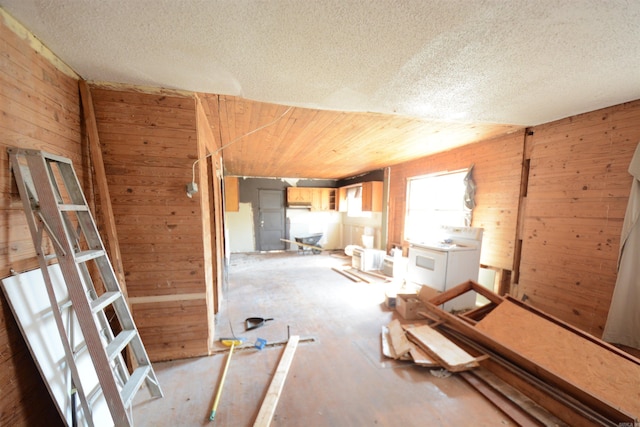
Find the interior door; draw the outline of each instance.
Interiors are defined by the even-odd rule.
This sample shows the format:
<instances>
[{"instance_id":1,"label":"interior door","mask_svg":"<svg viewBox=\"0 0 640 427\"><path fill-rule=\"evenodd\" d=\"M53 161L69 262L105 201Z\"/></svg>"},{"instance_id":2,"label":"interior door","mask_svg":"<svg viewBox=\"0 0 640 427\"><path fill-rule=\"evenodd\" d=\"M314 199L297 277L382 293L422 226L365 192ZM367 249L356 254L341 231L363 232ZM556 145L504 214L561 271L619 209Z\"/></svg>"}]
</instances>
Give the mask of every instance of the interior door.
<instances>
[{"instance_id":1,"label":"interior door","mask_svg":"<svg viewBox=\"0 0 640 427\"><path fill-rule=\"evenodd\" d=\"M258 251L283 250L285 249L284 241L279 240L285 237L285 223L284 192L281 190L259 190L259 211L257 229L259 230Z\"/></svg>"}]
</instances>

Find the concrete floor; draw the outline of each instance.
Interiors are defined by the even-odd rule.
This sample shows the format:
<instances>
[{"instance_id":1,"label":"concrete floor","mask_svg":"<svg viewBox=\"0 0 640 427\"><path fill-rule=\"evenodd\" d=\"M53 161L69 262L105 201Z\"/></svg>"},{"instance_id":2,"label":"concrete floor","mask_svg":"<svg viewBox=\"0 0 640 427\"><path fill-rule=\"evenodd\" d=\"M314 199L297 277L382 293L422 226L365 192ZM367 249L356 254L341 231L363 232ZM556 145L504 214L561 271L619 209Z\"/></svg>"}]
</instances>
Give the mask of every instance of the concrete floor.
<instances>
[{"instance_id":1,"label":"concrete floor","mask_svg":"<svg viewBox=\"0 0 640 427\"><path fill-rule=\"evenodd\" d=\"M295 252L267 254L232 254L225 300L217 317L216 338L234 334L254 343L259 336L271 343L287 339L287 332L314 340L299 343L276 410L272 426L456 426L465 425L484 426L515 425L456 374L442 379L431 374L429 369L387 359L381 354L380 331L397 315L384 306L384 282L355 283L330 269L347 261L326 253L319 255L299 255ZM145 389L138 393L133 409L136 426L193 426L210 425L242 427L252 426L285 346L274 346L259 350L252 348L234 352L214 423L210 423L208 419L227 354L153 364L166 397L160 399L150 399ZM265 326L249 332L244 332L244 319L251 316L274 317Z\"/></svg>"}]
</instances>

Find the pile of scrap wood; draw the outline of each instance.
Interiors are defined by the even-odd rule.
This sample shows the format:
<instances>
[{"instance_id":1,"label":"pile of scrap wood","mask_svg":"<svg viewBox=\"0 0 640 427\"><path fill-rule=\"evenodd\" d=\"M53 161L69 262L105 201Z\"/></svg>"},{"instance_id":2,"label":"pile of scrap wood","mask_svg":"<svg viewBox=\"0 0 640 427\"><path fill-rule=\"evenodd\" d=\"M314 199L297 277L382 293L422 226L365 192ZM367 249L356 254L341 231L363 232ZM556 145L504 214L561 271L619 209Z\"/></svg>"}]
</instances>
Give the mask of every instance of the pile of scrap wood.
<instances>
[{"instance_id":1,"label":"pile of scrap wood","mask_svg":"<svg viewBox=\"0 0 640 427\"><path fill-rule=\"evenodd\" d=\"M404 330L399 324L389 324L388 335L391 344L389 354L396 358L410 357L414 360L421 360L426 354L436 364L452 372L462 371L479 365L483 377L487 372L508 385L512 391L502 395L514 403L513 393L524 396L526 405L533 404L543 408L559 420L556 424L565 423L572 426L602 426L637 425L640 414L640 360L533 307L508 296L502 297L473 282L469 281L434 297L419 297L424 305L424 315L432 324ZM486 305L464 313L452 314L439 307L464 293L476 291L489 301ZM444 345L442 338L457 345L456 353L451 353L449 344ZM460 359L449 359L452 354L461 355L457 349L465 351L467 355ZM471 383L479 379L464 376ZM417 346L424 354L414 353Z\"/></svg>"}]
</instances>

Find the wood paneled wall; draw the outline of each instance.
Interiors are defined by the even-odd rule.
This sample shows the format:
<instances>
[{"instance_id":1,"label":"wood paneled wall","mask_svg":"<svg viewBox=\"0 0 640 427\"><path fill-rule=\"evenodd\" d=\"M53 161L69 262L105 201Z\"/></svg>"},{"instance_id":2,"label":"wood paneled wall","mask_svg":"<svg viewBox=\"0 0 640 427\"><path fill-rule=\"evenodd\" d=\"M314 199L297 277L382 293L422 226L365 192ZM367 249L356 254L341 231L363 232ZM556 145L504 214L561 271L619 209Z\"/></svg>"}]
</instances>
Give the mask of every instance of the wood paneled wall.
<instances>
[{"instance_id":1,"label":"wood paneled wall","mask_svg":"<svg viewBox=\"0 0 640 427\"><path fill-rule=\"evenodd\" d=\"M122 256L130 303L144 343L151 359L155 361L206 355L208 334L202 216L199 192L190 199L186 194L186 184L192 181L192 166L198 156L195 101L193 97L171 96L92 87L97 122Z\"/></svg>"},{"instance_id":2,"label":"wood paneled wall","mask_svg":"<svg viewBox=\"0 0 640 427\"><path fill-rule=\"evenodd\" d=\"M481 263L489 266L507 270L513 270L514 251L517 223L524 141L524 130L511 134L466 146L391 167L389 175L390 188L389 193L389 245L396 244L408 245L403 236L404 228L405 203L408 178L432 173L466 168L474 164L473 178L477 186L476 199L472 225L484 229Z\"/></svg>"},{"instance_id":3,"label":"wood paneled wall","mask_svg":"<svg viewBox=\"0 0 640 427\"><path fill-rule=\"evenodd\" d=\"M84 155L81 134L79 100L77 78L56 68L47 57L46 48L39 46L40 54L32 46L26 31L4 14L0 8L0 189L1 193L0 240L0 277L9 276L12 269L18 272L38 268L37 259L20 200L8 165L7 146L44 150L71 158L81 179L88 175L82 168ZM4 294L0 291L0 426L63 425L19 330Z\"/></svg>"},{"instance_id":4,"label":"wood paneled wall","mask_svg":"<svg viewBox=\"0 0 640 427\"><path fill-rule=\"evenodd\" d=\"M605 323L616 278L620 235L632 180L627 170L635 149L640 140L640 100L533 127L533 135L527 137L526 155L530 162L527 194L523 211L522 255L519 284L515 290L519 297L526 296L532 304L596 336L601 336Z\"/></svg>"}]
</instances>

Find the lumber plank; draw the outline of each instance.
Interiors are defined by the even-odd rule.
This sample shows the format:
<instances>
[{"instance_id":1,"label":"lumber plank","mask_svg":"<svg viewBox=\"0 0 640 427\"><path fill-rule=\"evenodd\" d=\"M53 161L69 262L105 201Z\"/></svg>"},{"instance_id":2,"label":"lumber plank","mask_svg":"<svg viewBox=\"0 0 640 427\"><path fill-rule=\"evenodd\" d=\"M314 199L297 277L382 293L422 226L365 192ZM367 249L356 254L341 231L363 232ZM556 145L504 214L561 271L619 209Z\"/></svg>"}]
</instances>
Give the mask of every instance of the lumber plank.
<instances>
[{"instance_id":1,"label":"lumber plank","mask_svg":"<svg viewBox=\"0 0 640 427\"><path fill-rule=\"evenodd\" d=\"M413 346L409 352L410 356L413 360L415 364L420 366L432 368L441 367L441 364L438 362L419 347Z\"/></svg>"},{"instance_id":2,"label":"lumber plank","mask_svg":"<svg viewBox=\"0 0 640 427\"><path fill-rule=\"evenodd\" d=\"M516 404L508 399L498 391L470 372L461 372L460 374L466 382L470 384L475 389L484 396L500 410L520 426L525 427L532 427L544 425L533 419L532 417Z\"/></svg>"},{"instance_id":3,"label":"lumber plank","mask_svg":"<svg viewBox=\"0 0 640 427\"><path fill-rule=\"evenodd\" d=\"M358 278L352 275L343 269L341 268L336 267L332 267L332 269L342 275L355 282L360 282L362 281Z\"/></svg>"},{"instance_id":4,"label":"lumber plank","mask_svg":"<svg viewBox=\"0 0 640 427\"><path fill-rule=\"evenodd\" d=\"M79 80L78 82L83 109L84 119L90 145L90 151L94 173L100 199L100 204L103 211L103 216L105 229L107 236L107 243L110 256L121 290L126 297L128 295L118 237L109 191L98 131L93 102L89 86L85 80Z\"/></svg>"},{"instance_id":5,"label":"lumber plank","mask_svg":"<svg viewBox=\"0 0 640 427\"><path fill-rule=\"evenodd\" d=\"M397 359L401 358L409 352L414 347L411 343L407 338L405 332L402 327L398 319L394 319L388 326L389 332L390 342Z\"/></svg>"},{"instance_id":6,"label":"lumber plank","mask_svg":"<svg viewBox=\"0 0 640 427\"><path fill-rule=\"evenodd\" d=\"M552 425L556 427L570 427L565 422L556 417L523 393L484 367L480 368L468 373L480 379L489 386L498 392L529 415L543 425Z\"/></svg>"},{"instance_id":7,"label":"lumber plank","mask_svg":"<svg viewBox=\"0 0 640 427\"><path fill-rule=\"evenodd\" d=\"M474 368L478 366L477 359L455 344L443 335L428 325L423 325L416 327L407 329L407 333L412 340L429 355L442 364L442 366L451 372L458 372Z\"/></svg>"},{"instance_id":8,"label":"lumber plank","mask_svg":"<svg viewBox=\"0 0 640 427\"><path fill-rule=\"evenodd\" d=\"M371 283L371 281L365 277L357 270L352 268L349 268L345 270L347 273L352 275L358 278L362 281L366 283Z\"/></svg>"},{"instance_id":9,"label":"lumber plank","mask_svg":"<svg viewBox=\"0 0 640 427\"><path fill-rule=\"evenodd\" d=\"M382 350L383 355L388 358L399 360L403 360L403 361L412 359L410 355L406 354L399 357L397 356L394 348L391 343L390 332L388 327L383 325L381 334Z\"/></svg>"},{"instance_id":10,"label":"lumber plank","mask_svg":"<svg viewBox=\"0 0 640 427\"><path fill-rule=\"evenodd\" d=\"M311 248L312 249L323 250L323 248L318 246L313 245L299 242L281 238L280 240L289 243L294 244L299 246Z\"/></svg>"},{"instance_id":11,"label":"lumber plank","mask_svg":"<svg viewBox=\"0 0 640 427\"><path fill-rule=\"evenodd\" d=\"M254 423L254 427L268 427L271 423L279 399L298 344L300 336L294 335L289 338L288 343L284 350L281 358L264 400L258 413L258 415Z\"/></svg>"}]
</instances>

